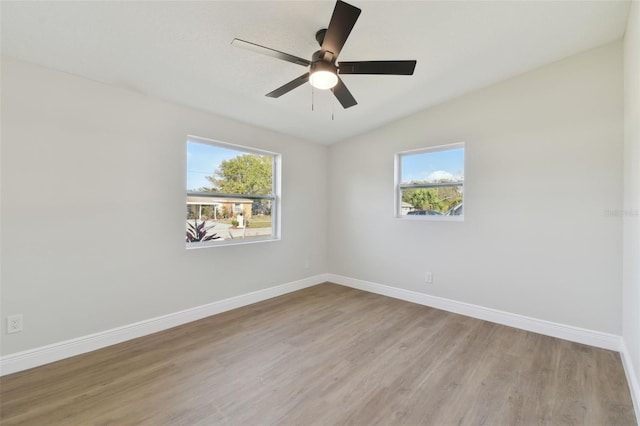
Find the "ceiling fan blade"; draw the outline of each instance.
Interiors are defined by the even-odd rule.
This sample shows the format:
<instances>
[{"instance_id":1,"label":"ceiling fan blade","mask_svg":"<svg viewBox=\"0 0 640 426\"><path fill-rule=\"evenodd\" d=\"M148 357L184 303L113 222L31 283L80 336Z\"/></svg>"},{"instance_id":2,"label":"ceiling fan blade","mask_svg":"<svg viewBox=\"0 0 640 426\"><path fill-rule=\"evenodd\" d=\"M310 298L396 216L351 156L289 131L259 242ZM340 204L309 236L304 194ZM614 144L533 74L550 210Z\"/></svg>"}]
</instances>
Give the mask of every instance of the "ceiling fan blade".
<instances>
[{"instance_id":1,"label":"ceiling fan blade","mask_svg":"<svg viewBox=\"0 0 640 426\"><path fill-rule=\"evenodd\" d=\"M312 63L305 59L301 58L273 49L266 47L250 42L235 38L232 42L232 46L250 50L254 52L269 56L303 66L308 66Z\"/></svg>"},{"instance_id":2,"label":"ceiling fan blade","mask_svg":"<svg viewBox=\"0 0 640 426\"><path fill-rule=\"evenodd\" d=\"M338 82L336 86L332 90L334 94L338 100L345 109L357 105L357 102L350 92L344 84L342 80L338 76Z\"/></svg>"},{"instance_id":3,"label":"ceiling fan blade","mask_svg":"<svg viewBox=\"0 0 640 426\"><path fill-rule=\"evenodd\" d=\"M334 60L338 56L362 10L340 0L338 0L335 7L321 47L322 50L331 52L334 56Z\"/></svg>"},{"instance_id":4,"label":"ceiling fan blade","mask_svg":"<svg viewBox=\"0 0 640 426\"><path fill-rule=\"evenodd\" d=\"M406 75L413 75L417 61L413 60L407 60L403 61L370 61L340 62L339 65L339 74L361 74Z\"/></svg>"},{"instance_id":5,"label":"ceiling fan blade","mask_svg":"<svg viewBox=\"0 0 640 426\"><path fill-rule=\"evenodd\" d=\"M269 93L264 96L273 98L277 98L283 95L305 83L309 80L310 73L305 73L305 74L291 81Z\"/></svg>"}]
</instances>

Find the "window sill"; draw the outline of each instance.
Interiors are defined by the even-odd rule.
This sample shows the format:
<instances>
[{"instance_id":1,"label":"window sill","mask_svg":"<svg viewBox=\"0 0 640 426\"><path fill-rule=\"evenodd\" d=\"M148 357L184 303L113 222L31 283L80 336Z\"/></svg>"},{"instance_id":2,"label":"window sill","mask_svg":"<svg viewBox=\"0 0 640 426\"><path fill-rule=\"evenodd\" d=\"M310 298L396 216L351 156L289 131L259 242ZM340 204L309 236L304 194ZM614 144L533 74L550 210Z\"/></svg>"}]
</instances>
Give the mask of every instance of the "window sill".
<instances>
[{"instance_id":1,"label":"window sill","mask_svg":"<svg viewBox=\"0 0 640 426\"><path fill-rule=\"evenodd\" d=\"M221 240L223 241L218 240L202 242L198 242L186 243L186 250L208 248L223 247L227 246L242 245L279 241L282 239L279 237L252 237L250 238L240 238Z\"/></svg>"},{"instance_id":2,"label":"window sill","mask_svg":"<svg viewBox=\"0 0 640 426\"><path fill-rule=\"evenodd\" d=\"M396 216L396 220L397 219L404 221L418 221L439 222L464 222L464 216L447 216L415 215L408 216L404 216Z\"/></svg>"}]
</instances>

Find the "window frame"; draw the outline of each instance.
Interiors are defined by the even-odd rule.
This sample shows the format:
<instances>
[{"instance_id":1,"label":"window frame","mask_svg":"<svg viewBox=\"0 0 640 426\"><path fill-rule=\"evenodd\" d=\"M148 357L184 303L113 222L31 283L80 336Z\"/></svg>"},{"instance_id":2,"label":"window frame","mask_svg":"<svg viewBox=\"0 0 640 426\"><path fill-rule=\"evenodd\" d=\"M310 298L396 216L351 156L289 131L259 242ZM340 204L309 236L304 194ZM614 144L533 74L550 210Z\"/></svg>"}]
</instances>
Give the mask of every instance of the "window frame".
<instances>
[{"instance_id":1,"label":"window frame","mask_svg":"<svg viewBox=\"0 0 640 426\"><path fill-rule=\"evenodd\" d=\"M440 216L436 215L402 215L402 189L415 189L458 186L463 187L463 204L465 197L464 193L466 169L466 152L465 141L455 143L426 147L397 152L394 157L394 218L402 220L413 221L449 221L460 222L464 221L464 214L455 216L450 216L444 215ZM453 183L407 184L402 184L402 158L406 156L435 152L448 151L458 149L463 149L463 165L462 167L463 179L462 183Z\"/></svg>"},{"instance_id":2,"label":"window frame","mask_svg":"<svg viewBox=\"0 0 640 426\"><path fill-rule=\"evenodd\" d=\"M214 240L198 242L185 242L186 250L214 247L221 247L277 241L281 241L281 169L282 155L279 153L238 144L232 143L191 135L187 135L186 142L187 147L190 142L208 145L238 151L244 154L252 154L272 157L272 191L271 195L261 195L231 194L215 192L189 191L187 189L185 197L193 196L198 197L207 197L219 199L236 199L241 198L255 200L271 200L271 219L272 231L270 236L244 238L237 238L221 240ZM185 150L185 179L188 172L186 154L187 150Z\"/></svg>"}]
</instances>

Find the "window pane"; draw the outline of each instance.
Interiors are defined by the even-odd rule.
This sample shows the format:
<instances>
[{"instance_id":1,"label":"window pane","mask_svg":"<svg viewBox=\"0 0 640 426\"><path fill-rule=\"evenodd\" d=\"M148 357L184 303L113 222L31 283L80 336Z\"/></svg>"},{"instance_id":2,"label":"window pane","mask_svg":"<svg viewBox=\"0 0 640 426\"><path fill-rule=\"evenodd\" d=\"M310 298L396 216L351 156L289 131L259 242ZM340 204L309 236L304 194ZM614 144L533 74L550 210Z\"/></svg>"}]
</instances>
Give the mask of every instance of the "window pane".
<instances>
[{"instance_id":1,"label":"window pane","mask_svg":"<svg viewBox=\"0 0 640 426\"><path fill-rule=\"evenodd\" d=\"M186 239L188 246L202 245L202 243L213 244L248 238L271 239L275 237L275 217L276 197L274 185L274 175L277 154L255 152L251 149L234 148L225 144L195 142L190 139L187 143Z\"/></svg>"},{"instance_id":2,"label":"window pane","mask_svg":"<svg viewBox=\"0 0 640 426\"><path fill-rule=\"evenodd\" d=\"M432 151L413 154L403 154L401 157L401 168L402 174L400 184L423 183L452 182L464 180L464 148L456 148L458 149Z\"/></svg>"},{"instance_id":3,"label":"window pane","mask_svg":"<svg viewBox=\"0 0 640 426\"><path fill-rule=\"evenodd\" d=\"M225 241L242 238L273 237L273 229L271 211L271 201L267 200L259 202L267 214L259 212L248 214L252 209L251 202L244 204L242 212L234 213L227 207L231 204L235 205L238 203L227 203L227 200L219 200L215 209L213 205L203 204L190 204L187 200L187 232L191 231L194 238L187 238L188 242L198 242L198 236L200 242L204 241L215 242ZM197 235L194 231L194 227L202 227Z\"/></svg>"},{"instance_id":4,"label":"window pane","mask_svg":"<svg viewBox=\"0 0 640 426\"><path fill-rule=\"evenodd\" d=\"M398 154L398 164L399 168L397 172L398 216L411 216L436 218L440 216L463 216L464 172L464 147L461 143L449 146L452 148L442 147Z\"/></svg>"},{"instance_id":5,"label":"window pane","mask_svg":"<svg viewBox=\"0 0 640 426\"><path fill-rule=\"evenodd\" d=\"M463 188L460 186L443 186L445 187L410 189L401 189L402 198L401 209L401 215L420 216L441 216L445 215L456 216L462 215Z\"/></svg>"},{"instance_id":6,"label":"window pane","mask_svg":"<svg viewBox=\"0 0 640 426\"><path fill-rule=\"evenodd\" d=\"M263 155L207 144L189 141L187 148L187 191L207 191L231 194L267 195L273 194L273 155Z\"/></svg>"}]
</instances>

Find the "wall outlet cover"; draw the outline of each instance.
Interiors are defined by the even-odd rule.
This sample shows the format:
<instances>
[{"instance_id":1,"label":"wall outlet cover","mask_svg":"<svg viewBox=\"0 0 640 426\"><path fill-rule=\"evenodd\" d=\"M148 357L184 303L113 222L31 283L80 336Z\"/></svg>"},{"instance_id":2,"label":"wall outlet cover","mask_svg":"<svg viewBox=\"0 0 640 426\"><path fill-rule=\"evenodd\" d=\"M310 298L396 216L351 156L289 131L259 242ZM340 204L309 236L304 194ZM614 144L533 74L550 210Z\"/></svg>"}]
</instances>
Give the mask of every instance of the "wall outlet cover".
<instances>
[{"instance_id":1,"label":"wall outlet cover","mask_svg":"<svg viewBox=\"0 0 640 426\"><path fill-rule=\"evenodd\" d=\"M20 314L16 315L11 315L7 317L7 333L12 333L19 332L23 330L23 316Z\"/></svg>"}]
</instances>

